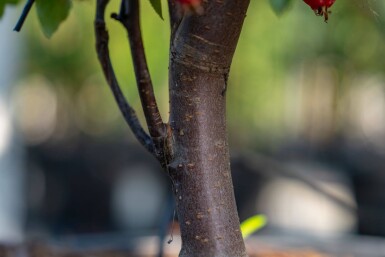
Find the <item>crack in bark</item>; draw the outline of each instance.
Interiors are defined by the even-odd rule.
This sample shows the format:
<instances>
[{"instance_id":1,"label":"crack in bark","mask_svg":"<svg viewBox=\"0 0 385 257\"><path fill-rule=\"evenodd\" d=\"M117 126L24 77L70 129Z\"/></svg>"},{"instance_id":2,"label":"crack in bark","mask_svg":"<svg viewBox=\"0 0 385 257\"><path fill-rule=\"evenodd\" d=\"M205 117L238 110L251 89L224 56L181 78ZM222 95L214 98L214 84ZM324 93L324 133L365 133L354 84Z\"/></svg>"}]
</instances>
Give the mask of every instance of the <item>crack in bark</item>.
<instances>
[{"instance_id":1,"label":"crack in bark","mask_svg":"<svg viewBox=\"0 0 385 257\"><path fill-rule=\"evenodd\" d=\"M175 52L171 52L171 57L170 57L172 62L181 64L191 68L195 68L202 71L210 73L221 74L228 74L230 70L230 67L226 66L228 67L223 66L210 62L199 60L197 59L199 58L192 57L196 55L188 54L180 54Z\"/></svg>"}]
</instances>

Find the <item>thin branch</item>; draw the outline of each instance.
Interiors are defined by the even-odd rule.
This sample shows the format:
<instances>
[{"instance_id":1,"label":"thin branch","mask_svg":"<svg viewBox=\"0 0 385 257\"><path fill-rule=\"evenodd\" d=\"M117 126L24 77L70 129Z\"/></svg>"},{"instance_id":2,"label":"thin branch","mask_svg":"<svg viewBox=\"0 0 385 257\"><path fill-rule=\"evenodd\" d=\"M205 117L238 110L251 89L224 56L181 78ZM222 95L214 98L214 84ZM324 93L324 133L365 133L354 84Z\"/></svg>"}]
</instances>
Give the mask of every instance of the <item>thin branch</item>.
<instances>
[{"instance_id":1,"label":"thin branch","mask_svg":"<svg viewBox=\"0 0 385 257\"><path fill-rule=\"evenodd\" d=\"M112 91L119 108L123 115L126 121L133 132L135 136L144 147L149 151L154 154L155 152L154 145L151 138L149 136L143 129L136 115L134 110L127 102L123 94L117 81L111 61L108 47L109 37L106 27L104 18L105 10L107 4L110 0L98 0L97 2L96 17L95 22L96 48L98 55L99 60L101 64L104 74L109 85Z\"/></svg>"},{"instance_id":2,"label":"thin branch","mask_svg":"<svg viewBox=\"0 0 385 257\"><path fill-rule=\"evenodd\" d=\"M166 126L163 122L157 105L153 87L147 64L140 27L140 19L139 0L122 0L121 9L119 15L113 13L112 17L120 22L124 26L127 31L131 50L133 63L139 94L141 101L149 132L153 139L164 139L167 135Z\"/></svg>"},{"instance_id":3,"label":"thin branch","mask_svg":"<svg viewBox=\"0 0 385 257\"><path fill-rule=\"evenodd\" d=\"M27 0L27 2L24 7L21 15L16 25L13 30L19 32L21 29L27 16L28 16L30 10L32 6L35 1L36 0Z\"/></svg>"}]
</instances>

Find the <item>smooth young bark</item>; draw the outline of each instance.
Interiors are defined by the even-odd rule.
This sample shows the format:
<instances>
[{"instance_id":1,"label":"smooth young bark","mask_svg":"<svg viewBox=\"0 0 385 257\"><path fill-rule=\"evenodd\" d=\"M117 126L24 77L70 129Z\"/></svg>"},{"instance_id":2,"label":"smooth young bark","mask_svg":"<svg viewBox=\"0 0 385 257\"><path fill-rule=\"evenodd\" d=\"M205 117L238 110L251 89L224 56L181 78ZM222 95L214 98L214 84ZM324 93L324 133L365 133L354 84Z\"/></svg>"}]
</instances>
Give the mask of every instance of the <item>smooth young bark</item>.
<instances>
[{"instance_id":1,"label":"smooth young bark","mask_svg":"<svg viewBox=\"0 0 385 257\"><path fill-rule=\"evenodd\" d=\"M172 132L172 154L173 158L169 166L169 172L174 184L174 191L182 237L182 248L180 256L223 256L230 257L247 256L239 225L239 220L236 208L230 171L229 154L225 119L227 77L245 16L249 0L225 0L221 1L206 1L204 5L204 14L200 16L185 16L175 24L171 24L173 28L171 39L170 68L170 125Z\"/></svg>"}]
</instances>

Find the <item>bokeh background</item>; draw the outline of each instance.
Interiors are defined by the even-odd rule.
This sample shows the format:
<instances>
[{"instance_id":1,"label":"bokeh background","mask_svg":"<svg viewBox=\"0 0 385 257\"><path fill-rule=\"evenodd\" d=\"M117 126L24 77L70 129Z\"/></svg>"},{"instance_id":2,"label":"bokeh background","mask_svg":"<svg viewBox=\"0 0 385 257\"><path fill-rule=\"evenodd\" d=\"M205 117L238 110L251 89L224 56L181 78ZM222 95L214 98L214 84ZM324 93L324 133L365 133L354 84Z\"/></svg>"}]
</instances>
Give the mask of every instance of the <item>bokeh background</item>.
<instances>
[{"instance_id":1,"label":"bokeh background","mask_svg":"<svg viewBox=\"0 0 385 257\"><path fill-rule=\"evenodd\" d=\"M294 1L290 8L280 15L275 14L268 1L252 1L231 70L227 92L229 137L232 154L233 179L241 221L258 213L264 213L269 219L268 225L257 233L270 235L279 234L325 236L385 236L385 2L381 0L340 0L335 3L328 24L314 14L302 1ZM173 206L168 181L158 165L135 140L124 122L102 75L95 52L93 29L94 1L75 1L70 15L51 39L44 38L34 8L20 33L11 32L23 6L8 7L0 23L0 242L20 242L29 238L62 238L66 236L81 236L83 242L115 242L122 243L113 235L124 234L126 238L144 236L165 235L173 215ZM149 65L163 119L168 120L168 63L169 33L167 17L161 21L147 1L142 1L142 26ZM111 36L110 49L115 70L127 99L137 110L143 125L126 34L120 24L111 20L108 25ZM110 12L118 10L119 2L110 5Z\"/></svg>"}]
</instances>

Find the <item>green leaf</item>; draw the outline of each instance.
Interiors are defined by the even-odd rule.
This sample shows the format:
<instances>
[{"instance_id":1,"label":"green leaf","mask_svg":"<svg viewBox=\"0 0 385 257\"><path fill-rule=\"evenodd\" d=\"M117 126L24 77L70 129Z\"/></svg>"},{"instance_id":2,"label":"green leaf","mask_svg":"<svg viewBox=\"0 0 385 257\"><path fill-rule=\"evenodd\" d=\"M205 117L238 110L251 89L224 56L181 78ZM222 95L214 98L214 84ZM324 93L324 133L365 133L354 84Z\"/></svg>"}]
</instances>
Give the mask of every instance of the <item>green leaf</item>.
<instances>
[{"instance_id":1,"label":"green leaf","mask_svg":"<svg viewBox=\"0 0 385 257\"><path fill-rule=\"evenodd\" d=\"M5 7L5 3L0 3L0 19L3 15Z\"/></svg>"},{"instance_id":2,"label":"green leaf","mask_svg":"<svg viewBox=\"0 0 385 257\"><path fill-rule=\"evenodd\" d=\"M58 29L59 25L66 19L69 13L71 6L71 0L36 0L36 5L38 17L44 33L46 37L50 38L54 32Z\"/></svg>"},{"instance_id":3,"label":"green leaf","mask_svg":"<svg viewBox=\"0 0 385 257\"><path fill-rule=\"evenodd\" d=\"M267 217L264 215L256 215L249 218L242 222L240 226L243 238L246 238L250 236L250 235L258 230L259 230L267 224Z\"/></svg>"},{"instance_id":4,"label":"green leaf","mask_svg":"<svg viewBox=\"0 0 385 257\"><path fill-rule=\"evenodd\" d=\"M161 19L163 20L162 11L162 9L161 0L149 0L152 6Z\"/></svg>"},{"instance_id":5,"label":"green leaf","mask_svg":"<svg viewBox=\"0 0 385 257\"><path fill-rule=\"evenodd\" d=\"M7 4L12 5L14 5L18 3L20 1L18 0L1 0L0 5L0 17L1 19L4 13L5 8Z\"/></svg>"},{"instance_id":6,"label":"green leaf","mask_svg":"<svg viewBox=\"0 0 385 257\"><path fill-rule=\"evenodd\" d=\"M283 13L283 12L287 10L292 2L292 0L270 0L270 4L275 12L275 13L279 15Z\"/></svg>"}]
</instances>

